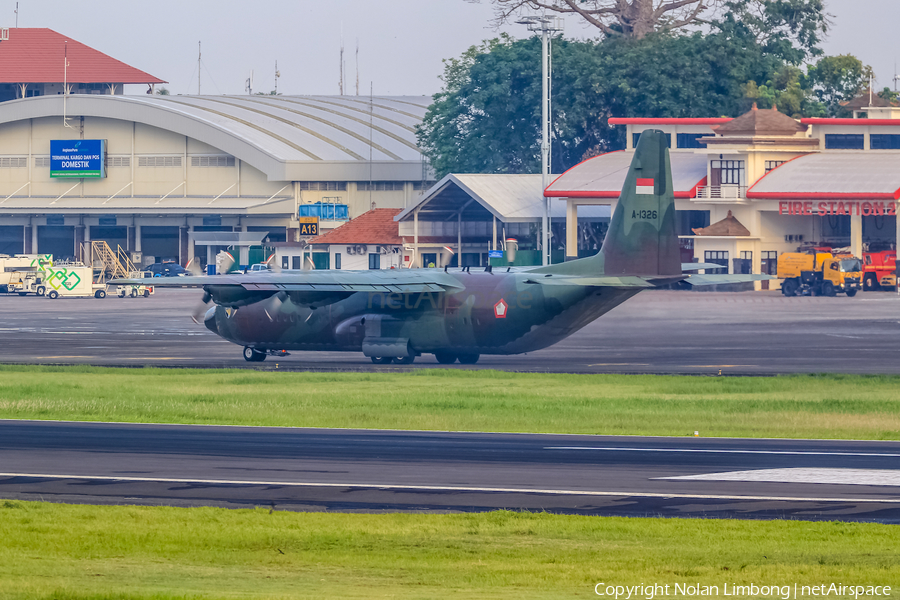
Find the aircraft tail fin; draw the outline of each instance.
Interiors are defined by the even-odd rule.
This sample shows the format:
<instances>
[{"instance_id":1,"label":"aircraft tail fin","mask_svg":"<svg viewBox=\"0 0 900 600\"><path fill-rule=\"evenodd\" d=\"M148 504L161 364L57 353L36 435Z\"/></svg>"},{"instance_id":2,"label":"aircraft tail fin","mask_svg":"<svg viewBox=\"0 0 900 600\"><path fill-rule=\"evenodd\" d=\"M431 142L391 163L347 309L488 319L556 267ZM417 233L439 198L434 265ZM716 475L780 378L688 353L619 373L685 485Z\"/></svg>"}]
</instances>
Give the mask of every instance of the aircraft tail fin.
<instances>
[{"instance_id":1,"label":"aircraft tail fin","mask_svg":"<svg viewBox=\"0 0 900 600\"><path fill-rule=\"evenodd\" d=\"M675 209L672 177L666 135L659 130L646 130L641 135L600 252L596 256L541 268L536 272L581 275L677 277L682 275L679 245L675 225Z\"/></svg>"}]
</instances>

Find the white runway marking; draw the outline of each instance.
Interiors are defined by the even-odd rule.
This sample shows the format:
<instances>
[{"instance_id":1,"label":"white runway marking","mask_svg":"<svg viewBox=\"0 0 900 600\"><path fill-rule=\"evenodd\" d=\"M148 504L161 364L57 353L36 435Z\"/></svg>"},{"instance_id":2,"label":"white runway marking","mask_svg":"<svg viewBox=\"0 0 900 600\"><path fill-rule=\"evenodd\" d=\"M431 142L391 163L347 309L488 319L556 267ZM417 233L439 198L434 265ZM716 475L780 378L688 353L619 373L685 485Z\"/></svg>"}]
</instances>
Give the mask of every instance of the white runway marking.
<instances>
[{"instance_id":1,"label":"white runway marking","mask_svg":"<svg viewBox=\"0 0 900 600\"><path fill-rule=\"evenodd\" d=\"M731 500L746 501L751 500L809 502L843 502L900 504L900 498L883 498L805 497L699 494L653 493L630 491L604 491L482 487L417 485L401 485L370 483L341 483L229 480L218 480L140 477L13 473L0 473L0 478L24 477L42 479L129 482L145 482L186 484L303 487L348 488L406 491L439 491L489 493L514 493L560 495L574 495L608 497L638 497Z\"/></svg>"},{"instance_id":2,"label":"white runway marking","mask_svg":"<svg viewBox=\"0 0 900 600\"><path fill-rule=\"evenodd\" d=\"M831 468L783 468L715 473L686 476L678 476L658 478L668 480L734 481L747 482L807 483L851 485L890 486L900 487L900 470L853 469Z\"/></svg>"},{"instance_id":3,"label":"white runway marking","mask_svg":"<svg viewBox=\"0 0 900 600\"><path fill-rule=\"evenodd\" d=\"M589 447L561 446L559 447L545 447L544 450L591 451L603 451L679 453L746 454L781 455L841 456L878 457L900 457L900 453L873 453L798 451L737 450L715 449L688 449L666 448L642 448L620 447Z\"/></svg>"}]
</instances>

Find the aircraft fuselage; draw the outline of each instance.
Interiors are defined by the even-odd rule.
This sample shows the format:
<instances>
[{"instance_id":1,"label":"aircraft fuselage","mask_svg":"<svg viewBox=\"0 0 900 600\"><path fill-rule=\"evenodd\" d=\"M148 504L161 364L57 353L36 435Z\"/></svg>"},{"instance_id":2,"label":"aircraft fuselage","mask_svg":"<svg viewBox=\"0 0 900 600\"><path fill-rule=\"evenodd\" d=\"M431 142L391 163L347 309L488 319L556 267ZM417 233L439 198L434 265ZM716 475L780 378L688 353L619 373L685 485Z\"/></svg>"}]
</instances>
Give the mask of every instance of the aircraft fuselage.
<instances>
[{"instance_id":1,"label":"aircraft fuselage","mask_svg":"<svg viewBox=\"0 0 900 600\"><path fill-rule=\"evenodd\" d=\"M519 354L544 348L560 341L636 294L640 290L599 287L540 285L533 274L459 271L449 273L464 287L459 291L406 294L378 292L359 292L319 307L313 307L288 293L235 308L217 306L207 314L206 327L228 341L261 351L362 351L371 356L381 355L371 348L374 343L384 345L384 355L391 355L391 344L407 344L413 353L446 352L460 354Z\"/></svg>"}]
</instances>

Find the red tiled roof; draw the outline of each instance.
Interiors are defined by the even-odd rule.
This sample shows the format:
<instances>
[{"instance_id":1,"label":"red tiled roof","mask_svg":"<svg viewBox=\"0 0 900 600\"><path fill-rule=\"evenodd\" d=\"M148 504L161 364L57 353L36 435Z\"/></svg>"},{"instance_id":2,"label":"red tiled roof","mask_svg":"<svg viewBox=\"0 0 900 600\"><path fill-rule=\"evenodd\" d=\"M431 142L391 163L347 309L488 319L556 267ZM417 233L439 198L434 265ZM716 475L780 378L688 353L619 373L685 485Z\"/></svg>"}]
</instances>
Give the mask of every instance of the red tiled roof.
<instances>
[{"instance_id":1,"label":"red tiled roof","mask_svg":"<svg viewBox=\"0 0 900 600\"><path fill-rule=\"evenodd\" d=\"M401 245L403 241L399 234L399 223L394 221L394 217L400 213L403 209L384 208L371 210L341 226L310 241L310 244L364 244Z\"/></svg>"},{"instance_id":2,"label":"red tiled roof","mask_svg":"<svg viewBox=\"0 0 900 600\"><path fill-rule=\"evenodd\" d=\"M161 80L55 31L45 28L10 28L8 41L0 42L0 83L60 83L66 80L70 83L102 83L149 84L166 83ZM64 77L65 57L67 53L69 63L67 77Z\"/></svg>"}]
</instances>

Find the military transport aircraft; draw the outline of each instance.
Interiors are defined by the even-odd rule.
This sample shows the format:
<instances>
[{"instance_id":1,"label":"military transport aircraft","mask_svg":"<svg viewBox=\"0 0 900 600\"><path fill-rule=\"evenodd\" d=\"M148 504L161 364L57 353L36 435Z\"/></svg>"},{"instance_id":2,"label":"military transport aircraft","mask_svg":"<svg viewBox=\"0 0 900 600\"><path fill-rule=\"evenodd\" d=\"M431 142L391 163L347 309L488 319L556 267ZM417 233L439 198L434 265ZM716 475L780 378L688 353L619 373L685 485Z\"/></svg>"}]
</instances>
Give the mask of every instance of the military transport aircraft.
<instances>
[{"instance_id":1,"label":"military transport aircraft","mask_svg":"<svg viewBox=\"0 0 900 600\"><path fill-rule=\"evenodd\" d=\"M683 271L716 268L720 265L681 264L675 225L675 209L670 164L665 134L655 130L642 133L602 248L595 256L543 267L520 269L482 268L258 272L210 277L183 277L154 283L154 287L203 287L203 305L213 302L214 306L199 313L208 329L231 342L243 346L246 361L263 361L269 355L286 355L288 351L360 351L377 364L395 363L410 364L421 354L432 353L441 364L475 364L483 354L509 355L534 351L557 343L641 291L691 278L691 284L735 283L768 277L756 275L688 275ZM111 283L134 283L125 279Z\"/></svg>"}]
</instances>

